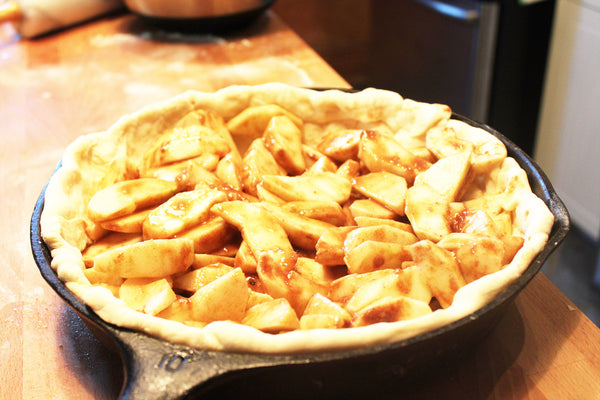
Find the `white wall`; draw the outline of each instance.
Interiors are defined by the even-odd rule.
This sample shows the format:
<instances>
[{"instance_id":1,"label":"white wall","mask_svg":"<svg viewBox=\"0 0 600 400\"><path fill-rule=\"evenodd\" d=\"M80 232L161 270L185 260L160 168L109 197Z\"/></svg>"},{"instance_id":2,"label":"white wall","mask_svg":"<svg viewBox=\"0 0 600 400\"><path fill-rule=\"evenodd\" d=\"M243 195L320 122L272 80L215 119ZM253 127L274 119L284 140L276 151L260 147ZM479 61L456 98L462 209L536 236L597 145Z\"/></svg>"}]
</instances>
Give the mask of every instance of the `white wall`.
<instances>
[{"instance_id":1,"label":"white wall","mask_svg":"<svg viewBox=\"0 0 600 400\"><path fill-rule=\"evenodd\" d=\"M534 155L537 162L548 175L559 195L565 203L571 215L572 221L597 241L600 235L600 0L558 0L545 87Z\"/></svg>"}]
</instances>

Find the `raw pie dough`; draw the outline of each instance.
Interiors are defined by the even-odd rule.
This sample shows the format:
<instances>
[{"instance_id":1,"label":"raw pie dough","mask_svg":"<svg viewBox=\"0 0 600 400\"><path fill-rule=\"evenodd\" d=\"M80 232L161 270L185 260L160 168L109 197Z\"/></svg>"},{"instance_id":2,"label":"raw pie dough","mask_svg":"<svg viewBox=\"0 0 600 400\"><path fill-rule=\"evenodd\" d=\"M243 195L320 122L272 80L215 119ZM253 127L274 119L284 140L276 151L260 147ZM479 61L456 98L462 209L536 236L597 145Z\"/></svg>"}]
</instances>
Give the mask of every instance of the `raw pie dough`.
<instances>
[{"instance_id":1,"label":"raw pie dough","mask_svg":"<svg viewBox=\"0 0 600 400\"><path fill-rule=\"evenodd\" d=\"M47 186L41 222L42 236L52 253L52 267L67 287L105 321L120 326L140 331L165 340L204 349L266 353L288 353L339 350L398 341L441 327L474 312L494 298L520 276L547 241L553 222L553 216L541 199L530 192L520 194L513 216L513 229L524 237L524 244L510 264L501 270L470 283L458 290L451 306L412 320L342 329L297 330L273 335L242 325L223 321L213 322L202 328L150 316L129 308L106 288L91 286L85 275L81 252L91 241L85 232L91 221L86 216L87 203L97 190L123 178L132 165L139 165L146 149L154 143L165 129L191 111L201 108L215 112L228 120L250 106L276 103L304 120L304 134L306 143L315 143L328 132L341 128L364 129L385 129L402 136L407 142L423 146L426 132L437 125L446 123L450 116L448 107L437 104L417 103L392 92L368 88L355 94L338 91L316 91L279 84L267 84L254 86L232 86L213 93L187 92L163 103L146 107L139 112L123 117L107 131L80 137L66 149L61 165ZM515 173L523 172L514 161Z\"/></svg>"}]
</instances>

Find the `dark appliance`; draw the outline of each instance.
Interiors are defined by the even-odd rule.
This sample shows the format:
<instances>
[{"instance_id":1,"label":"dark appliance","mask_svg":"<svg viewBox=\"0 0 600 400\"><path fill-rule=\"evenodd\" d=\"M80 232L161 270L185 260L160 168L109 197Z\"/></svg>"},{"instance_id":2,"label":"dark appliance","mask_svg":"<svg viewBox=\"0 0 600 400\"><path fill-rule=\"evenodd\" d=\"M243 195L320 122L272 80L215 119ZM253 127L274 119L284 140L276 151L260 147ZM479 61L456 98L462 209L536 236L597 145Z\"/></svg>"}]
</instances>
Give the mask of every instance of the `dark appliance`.
<instances>
[{"instance_id":1,"label":"dark appliance","mask_svg":"<svg viewBox=\"0 0 600 400\"><path fill-rule=\"evenodd\" d=\"M453 111L489 125L502 132L530 155L534 142L553 17L555 0L544 0L527 3L522 0L401 0L387 1L373 0L371 4L372 35L367 85L394 90L406 97L422 101L450 104Z\"/></svg>"}]
</instances>

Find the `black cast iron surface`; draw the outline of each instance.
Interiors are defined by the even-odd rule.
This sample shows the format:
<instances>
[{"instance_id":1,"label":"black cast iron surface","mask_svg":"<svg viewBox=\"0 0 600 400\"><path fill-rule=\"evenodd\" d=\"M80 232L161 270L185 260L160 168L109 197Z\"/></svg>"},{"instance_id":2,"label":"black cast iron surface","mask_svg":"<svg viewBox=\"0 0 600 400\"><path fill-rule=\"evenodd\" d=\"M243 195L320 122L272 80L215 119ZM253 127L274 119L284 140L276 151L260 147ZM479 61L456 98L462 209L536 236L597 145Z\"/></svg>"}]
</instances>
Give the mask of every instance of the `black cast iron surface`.
<instances>
[{"instance_id":1,"label":"black cast iron surface","mask_svg":"<svg viewBox=\"0 0 600 400\"><path fill-rule=\"evenodd\" d=\"M205 17L191 17L187 18L181 17L174 18L160 17L144 14L137 12L140 17L152 25L171 31L190 33L221 34L232 32L245 28L254 22L262 14L275 3L276 0L262 0L259 6L248 10L215 16Z\"/></svg>"},{"instance_id":2,"label":"black cast iron surface","mask_svg":"<svg viewBox=\"0 0 600 400\"><path fill-rule=\"evenodd\" d=\"M483 129L498 137L507 147L509 156L513 157L527 173L532 191L544 201L556 218L547 244L520 278L490 303L473 313L455 322L432 331L398 342L346 351L326 353L283 355L244 354L201 350L156 339L145 334L109 324L102 320L68 290L51 267L51 254L40 235L40 218L44 203L44 188L35 206L31 221L31 244L34 258L44 279L106 345L117 352L123 361L125 376L121 399L148 399L237 398L242 396L249 399L359 398L373 395L374 391L410 379L421 374L433 373L442 365L453 362L487 335L519 293L539 271L545 261L567 235L570 225L568 212L545 175L531 158L505 137L488 126L458 115L452 117Z\"/></svg>"}]
</instances>

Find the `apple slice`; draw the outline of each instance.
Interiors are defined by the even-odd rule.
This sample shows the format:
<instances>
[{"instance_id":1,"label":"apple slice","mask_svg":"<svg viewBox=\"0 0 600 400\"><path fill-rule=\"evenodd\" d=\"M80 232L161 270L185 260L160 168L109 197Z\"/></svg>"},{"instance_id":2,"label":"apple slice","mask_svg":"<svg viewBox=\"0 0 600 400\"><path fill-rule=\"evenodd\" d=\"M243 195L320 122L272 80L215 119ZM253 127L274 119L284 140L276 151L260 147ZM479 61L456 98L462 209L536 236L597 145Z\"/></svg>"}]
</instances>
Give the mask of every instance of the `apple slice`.
<instances>
[{"instance_id":1,"label":"apple slice","mask_svg":"<svg viewBox=\"0 0 600 400\"><path fill-rule=\"evenodd\" d=\"M411 185L418 174L428 169L431 164L427 161L414 155L392 136L376 131L367 130L362 132L360 141L358 157L371 172L375 172L386 171L401 176L406 179L407 183Z\"/></svg>"},{"instance_id":2,"label":"apple slice","mask_svg":"<svg viewBox=\"0 0 600 400\"><path fill-rule=\"evenodd\" d=\"M316 219L309 218L286 210L276 205L268 203L261 203L260 206L266 210L277 220L288 236L289 240L295 245L307 250L314 250L318 240L325 230L335 226Z\"/></svg>"},{"instance_id":3,"label":"apple slice","mask_svg":"<svg viewBox=\"0 0 600 400\"><path fill-rule=\"evenodd\" d=\"M116 248L102 253L94 257L94 268L101 272L111 273L124 278L159 278L185 271L194 261L194 243L188 239L159 239L145 241Z\"/></svg>"},{"instance_id":4,"label":"apple slice","mask_svg":"<svg viewBox=\"0 0 600 400\"><path fill-rule=\"evenodd\" d=\"M240 172L243 188L248 193L255 196L257 195L257 187L262 181L264 175L286 175L286 171L279 165L273 156L266 147L262 138L253 140L243 157Z\"/></svg>"},{"instance_id":5,"label":"apple slice","mask_svg":"<svg viewBox=\"0 0 600 400\"><path fill-rule=\"evenodd\" d=\"M199 189L191 191L180 192L150 212L143 224L143 232L144 238L155 239L161 239L174 237L177 234L189 228L203 223L207 221L210 215L210 207L216 203L227 200L227 196L224 192L213 189Z\"/></svg>"},{"instance_id":6,"label":"apple slice","mask_svg":"<svg viewBox=\"0 0 600 400\"><path fill-rule=\"evenodd\" d=\"M245 109L237 115L227 122L227 129L234 135L253 137L258 137L262 136L272 118L278 116L285 116L293 122L300 129L303 125L303 121L292 113L277 105L272 104L267 105L253 106Z\"/></svg>"},{"instance_id":7,"label":"apple slice","mask_svg":"<svg viewBox=\"0 0 600 400\"><path fill-rule=\"evenodd\" d=\"M353 321L353 326L363 326L383 322L393 322L405 320L414 319L431 313L432 311L428 304L424 302L406 297L384 297L359 311Z\"/></svg>"},{"instance_id":8,"label":"apple slice","mask_svg":"<svg viewBox=\"0 0 600 400\"><path fill-rule=\"evenodd\" d=\"M427 170L418 175L415 179L415 185L426 184L435 189L442 197L446 198L450 201L455 201L458 193L463 189L463 185L465 181L470 168L471 152L463 152L439 160L435 163Z\"/></svg>"},{"instance_id":9,"label":"apple slice","mask_svg":"<svg viewBox=\"0 0 600 400\"><path fill-rule=\"evenodd\" d=\"M339 162L343 162L349 159L357 159L361 132L361 130L353 130L350 129L346 130L341 130L332 132L326 135L317 147L319 151L335 160Z\"/></svg>"},{"instance_id":10,"label":"apple slice","mask_svg":"<svg viewBox=\"0 0 600 400\"><path fill-rule=\"evenodd\" d=\"M282 298L278 298L271 301L260 303L248 309L245 316L242 321L243 324L253 327L267 333L279 333L285 331L297 330L300 326L298 318L295 312L286 299Z\"/></svg>"},{"instance_id":11,"label":"apple slice","mask_svg":"<svg viewBox=\"0 0 600 400\"><path fill-rule=\"evenodd\" d=\"M452 303L456 291L466 284L459 265L453 254L449 251L442 248L430 241L426 240L422 240L409 247L416 266L420 268L433 296L435 297L443 308L448 308Z\"/></svg>"},{"instance_id":12,"label":"apple slice","mask_svg":"<svg viewBox=\"0 0 600 400\"><path fill-rule=\"evenodd\" d=\"M235 268L226 274L203 286L199 289L190 297L194 319L198 321L208 323L221 320L241 321L244 316L249 296L249 290L246 282L246 278L241 269Z\"/></svg>"},{"instance_id":13,"label":"apple slice","mask_svg":"<svg viewBox=\"0 0 600 400\"><path fill-rule=\"evenodd\" d=\"M377 202L390 209L402 217L405 212L405 201L407 189L407 184L405 179L400 176L387 172L383 171L381 172L375 172L355 177L353 181L353 189L364 196Z\"/></svg>"},{"instance_id":14,"label":"apple slice","mask_svg":"<svg viewBox=\"0 0 600 400\"><path fill-rule=\"evenodd\" d=\"M110 231L128 233L142 233L143 229L143 223L153 208L149 208L139 211L135 211L134 213L106 221L101 222L100 225L102 228Z\"/></svg>"},{"instance_id":15,"label":"apple slice","mask_svg":"<svg viewBox=\"0 0 600 400\"><path fill-rule=\"evenodd\" d=\"M345 224L346 220L346 215L341 207L337 202L331 201L292 201L294 202L289 202L282 205L283 209L302 216L322 221L333 225L340 226Z\"/></svg>"},{"instance_id":16,"label":"apple slice","mask_svg":"<svg viewBox=\"0 0 600 400\"><path fill-rule=\"evenodd\" d=\"M369 199L357 199L352 202L349 206L349 210L353 218L363 217L363 216L382 219L388 219L392 220L398 216L398 214L390 209L379 203L373 200Z\"/></svg>"},{"instance_id":17,"label":"apple slice","mask_svg":"<svg viewBox=\"0 0 600 400\"><path fill-rule=\"evenodd\" d=\"M450 209L450 203L446 198L440 197L436 190L426 184L419 184L408 189L406 203L406 215L411 223L414 231L418 238L423 240L427 239L436 243L451 232L449 219Z\"/></svg>"},{"instance_id":18,"label":"apple slice","mask_svg":"<svg viewBox=\"0 0 600 400\"><path fill-rule=\"evenodd\" d=\"M176 183L152 178L142 178L138 179L117 182L98 191L90 200L88 204L88 214L92 220L99 222L105 221L133 213L134 211L153 206L162 203L178 191L178 187Z\"/></svg>"},{"instance_id":19,"label":"apple slice","mask_svg":"<svg viewBox=\"0 0 600 400\"><path fill-rule=\"evenodd\" d=\"M289 173L293 175L297 175L302 173L306 170L306 165L302 149L302 132L294 122L289 118L285 116L276 116L271 119L266 128L263 135L263 139L265 146L271 153L279 164Z\"/></svg>"},{"instance_id":20,"label":"apple slice","mask_svg":"<svg viewBox=\"0 0 600 400\"><path fill-rule=\"evenodd\" d=\"M351 192L352 186L349 180L335 173L329 172L325 172L307 175L295 176L266 175L262 177L262 185L269 191L273 193L277 196L287 201L308 201L312 200L321 201L334 201L341 204L349 199Z\"/></svg>"},{"instance_id":21,"label":"apple slice","mask_svg":"<svg viewBox=\"0 0 600 400\"><path fill-rule=\"evenodd\" d=\"M220 132L224 126L221 118L207 111L201 110L196 110L189 113L182 118L172 127L166 131L144 155L144 167L150 168L164 165L196 157L208 153L222 157L231 150L228 138Z\"/></svg>"},{"instance_id":22,"label":"apple slice","mask_svg":"<svg viewBox=\"0 0 600 400\"><path fill-rule=\"evenodd\" d=\"M234 268L230 266L222 264L214 264L190 271L178 276L173 279L173 288L175 289L182 290L193 293L200 289L202 287L232 271Z\"/></svg>"},{"instance_id":23,"label":"apple slice","mask_svg":"<svg viewBox=\"0 0 600 400\"><path fill-rule=\"evenodd\" d=\"M141 242L143 240L141 234L135 233L109 232L109 233L87 247L82 251L82 255L85 266L89 268L94 266L94 258L98 255L107 251L128 245Z\"/></svg>"},{"instance_id":24,"label":"apple slice","mask_svg":"<svg viewBox=\"0 0 600 400\"><path fill-rule=\"evenodd\" d=\"M170 304L174 302L177 298L171 287L170 282L164 278L160 279L140 278L129 278L124 281L119 290L119 297L131 308L151 315L155 315L167 308Z\"/></svg>"}]
</instances>

